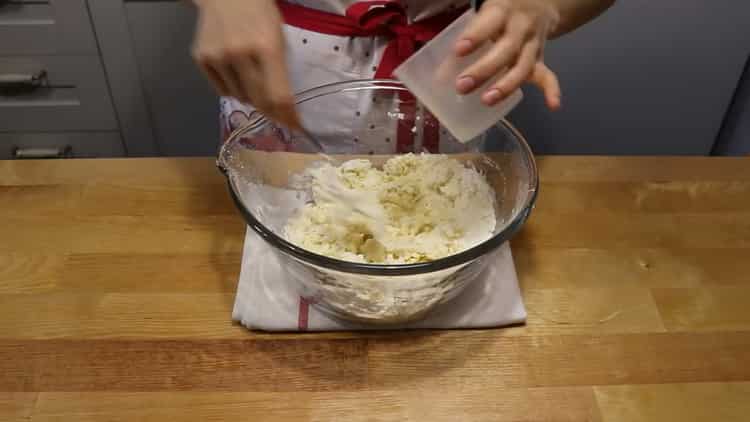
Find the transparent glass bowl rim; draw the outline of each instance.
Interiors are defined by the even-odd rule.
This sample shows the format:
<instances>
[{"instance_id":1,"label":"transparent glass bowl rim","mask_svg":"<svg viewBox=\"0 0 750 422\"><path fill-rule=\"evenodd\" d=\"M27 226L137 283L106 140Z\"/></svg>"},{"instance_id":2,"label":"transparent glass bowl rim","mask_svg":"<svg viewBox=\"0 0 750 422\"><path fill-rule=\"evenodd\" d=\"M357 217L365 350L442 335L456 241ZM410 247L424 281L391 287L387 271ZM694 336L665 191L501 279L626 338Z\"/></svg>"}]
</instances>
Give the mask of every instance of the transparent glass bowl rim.
<instances>
[{"instance_id":1,"label":"transparent glass bowl rim","mask_svg":"<svg viewBox=\"0 0 750 422\"><path fill-rule=\"evenodd\" d=\"M408 264L376 264L345 261L317 254L295 245L275 233L260 222L244 205L233 185L226 159L234 142L248 131L267 123L269 119L257 112L252 112L250 121L233 132L220 148L216 165L226 177L230 194L236 206L248 225L267 242L278 250L303 262L322 268L343 272L379 276L399 276L425 274L463 265L489 253L513 237L520 229L528 217L536 201L539 189L538 171L534 156L525 139L515 127L504 118L496 124L503 126L517 141L523 154L530 166L530 185L532 189L524 204L506 227L491 238L471 248L458 253L432 261ZM295 101L298 105L326 95L362 90L409 91L399 81L374 79L339 82L323 85L301 92L295 96Z\"/></svg>"}]
</instances>

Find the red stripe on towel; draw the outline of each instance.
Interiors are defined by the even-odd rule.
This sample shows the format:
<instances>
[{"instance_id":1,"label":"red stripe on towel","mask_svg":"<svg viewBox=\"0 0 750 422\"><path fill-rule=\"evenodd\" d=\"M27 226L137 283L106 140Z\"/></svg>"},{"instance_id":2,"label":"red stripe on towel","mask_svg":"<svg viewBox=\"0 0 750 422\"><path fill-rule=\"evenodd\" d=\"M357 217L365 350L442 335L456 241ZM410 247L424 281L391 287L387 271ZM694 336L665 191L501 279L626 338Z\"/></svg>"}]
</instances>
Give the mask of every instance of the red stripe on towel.
<instances>
[{"instance_id":1,"label":"red stripe on towel","mask_svg":"<svg viewBox=\"0 0 750 422\"><path fill-rule=\"evenodd\" d=\"M310 302L306 299L304 297L300 297L299 303L298 320L298 329L301 331L307 331L308 327L309 311Z\"/></svg>"}]
</instances>

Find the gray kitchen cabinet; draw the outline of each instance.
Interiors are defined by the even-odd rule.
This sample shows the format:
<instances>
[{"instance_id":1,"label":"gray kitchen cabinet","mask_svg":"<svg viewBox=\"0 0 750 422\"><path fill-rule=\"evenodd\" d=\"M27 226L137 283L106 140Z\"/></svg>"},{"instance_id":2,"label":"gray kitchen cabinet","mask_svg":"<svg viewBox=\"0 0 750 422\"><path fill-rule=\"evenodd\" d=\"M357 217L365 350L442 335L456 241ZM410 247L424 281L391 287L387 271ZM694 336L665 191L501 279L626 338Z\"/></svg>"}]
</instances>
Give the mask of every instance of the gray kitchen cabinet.
<instances>
[{"instance_id":1,"label":"gray kitchen cabinet","mask_svg":"<svg viewBox=\"0 0 750 422\"><path fill-rule=\"evenodd\" d=\"M64 158L69 157L82 158L105 157L118 157L125 154L119 132L112 132L30 132L0 133L0 159L29 158Z\"/></svg>"},{"instance_id":2,"label":"gray kitchen cabinet","mask_svg":"<svg viewBox=\"0 0 750 422\"><path fill-rule=\"evenodd\" d=\"M555 114L546 110L541 97L532 86L526 88L526 99L509 117L526 136L536 153L593 154L710 154L750 51L750 2L731 0L620 0L608 13L578 31L551 42L546 49L547 64L559 74L563 90L563 109Z\"/></svg>"},{"instance_id":3,"label":"gray kitchen cabinet","mask_svg":"<svg viewBox=\"0 0 750 422\"><path fill-rule=\"evenodd\" d=\"M91 22L86 0L0 0L0 159L14 158L123 156L125 151Z\"/></svg>"},{"instance_id":4,"label":"gray kitchen cabinet","mask_svg":"<svg viewBox=\"0 0 750 422\"><path fill-rule=\"evenodd\" d=\"M218 99L194 63L189 53L196 17L194 8L182 2L168 1L125 1L125 9L138 68L158 147L162 154L170 156L195 155L216 155L219 139L218 116Z\"/></svg>"},{"instance_id":5,"label":"gray kitchen cabinet","mask_svg":"<svg viewBox=\"0 0 750 422\"><path fill-rule=\"evenodd\" d=\"M64 55L97 54L96 40L90 24L86 0L1 0L0 5L0 54L13 56L24 55Z\"/></svg>"},{"instance_id":6,"label":"gray kitchen cabinet","mask_svg":"<svg viewBox=\"0 0 750 422\"><path fill-rule=\"evenodd\" d=\"M103 70L98 56L32 56L28 57L0 57L0 74L24 76L42 75L38 87L19 92L0 96L0 127L5 131L78 131L83 130L116 131L118 127L107 90L107 86Z\"/></svg>"}]
</instances>

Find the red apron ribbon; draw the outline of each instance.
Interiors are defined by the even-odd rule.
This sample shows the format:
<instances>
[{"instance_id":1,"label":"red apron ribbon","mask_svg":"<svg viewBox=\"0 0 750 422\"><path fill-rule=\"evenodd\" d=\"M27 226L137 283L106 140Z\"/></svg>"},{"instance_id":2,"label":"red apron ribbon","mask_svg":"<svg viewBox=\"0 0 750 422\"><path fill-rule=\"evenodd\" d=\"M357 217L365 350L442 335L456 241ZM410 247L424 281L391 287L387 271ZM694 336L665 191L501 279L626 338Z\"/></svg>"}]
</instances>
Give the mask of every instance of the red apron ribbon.
<instances>
[{"instance_id":1,"label":"red apron ribbon","mask_svg":"<svg viewBox=\"0 0 750 422\"><path fill-rule=\"evenodd\" d=\"M374 75L375 79L392 79L394 70L425 43L434 37L464 12L467 8L459 8L416 22L409 23L405 7L398 1L363 1L351 5L343 16L289 3L285 1L278 1L278 5L286 23L291 26L319 33L330 35L354 37L366 37L381 36L390 38ZM402 95L402 110L407 118L398 122L397 135L397 153L409 152L413 150L413 132L415 105L412 101L407 101L413 97ZM426 111L425 116L423 139L423 147L431 152L438 152L439 142L439 124L432 114Z\"/></svg>"},{"instance_id":2,"label":"red apron ribbon","mask_svg":"<svg viewBox=\"0 0 750 422\"><path fill-rule=\"evenodd\" d=\"M384 36L392 38L387 45L375 74L375 79L392 78L392 71L410 56L422 45L434 37L464 12L465 8L455 9L417 22L409 23L406 10L399 1L365 1L356 3L347 8L346 15L338 15L282 1L277 2L286 23L291 26L324 34L341 36L358 37Z\"/></svg>"}]
</instances>

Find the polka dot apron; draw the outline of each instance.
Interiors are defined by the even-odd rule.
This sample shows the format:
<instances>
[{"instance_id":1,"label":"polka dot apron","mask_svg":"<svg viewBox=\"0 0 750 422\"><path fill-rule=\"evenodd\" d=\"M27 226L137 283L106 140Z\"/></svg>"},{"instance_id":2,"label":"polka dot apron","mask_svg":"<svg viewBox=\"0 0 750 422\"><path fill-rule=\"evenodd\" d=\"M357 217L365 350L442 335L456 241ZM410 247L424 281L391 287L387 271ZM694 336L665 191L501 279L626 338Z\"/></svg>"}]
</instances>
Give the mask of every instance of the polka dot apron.
<instances>
[{"instance_id":1,"label":"polka dot apron","mask_svg":"<svg viewBox=\"0 0 750 422\"><path fill-rule=\"evenodd\" d=\"M380 65L390 37L376 36L342 36L325 34L286 24L283 29L286 37L288 66L293 90L299 92L319 86L336 82L373 78ZM367 116L383 116L382 112L370 113L375 107L392 107L397 98L374 97L371 91L355 91L340 95L335 104L315 110L305 108L304 113L316 112L321 115L305 116L306 128L314 133L325 132L331 134L319 140L336 151L335 142L342 139L352 140L357 143L359 150L375 154L388 154L412 149L409 145L403 145L403 139L397 139L395 121L375 121ZM470 1L454 0L400 0L409 22L420 22L450 10L467 6ZM231 97L222 97L220 101L220 125L223 139L248 121L253 108ZM358 2L350 0L296 0L288 3L338 15L345 15L348 8ZM444 129L440 128L428 149L432 152L461 152L471 148L477 148L477 144L465 145L452 140ZM288 145L258 145L261 149L292 150ZM324 128L312 127L313 124L327 125Z\"/></svg>"}]
</instances>

